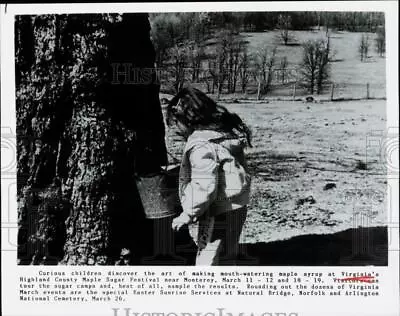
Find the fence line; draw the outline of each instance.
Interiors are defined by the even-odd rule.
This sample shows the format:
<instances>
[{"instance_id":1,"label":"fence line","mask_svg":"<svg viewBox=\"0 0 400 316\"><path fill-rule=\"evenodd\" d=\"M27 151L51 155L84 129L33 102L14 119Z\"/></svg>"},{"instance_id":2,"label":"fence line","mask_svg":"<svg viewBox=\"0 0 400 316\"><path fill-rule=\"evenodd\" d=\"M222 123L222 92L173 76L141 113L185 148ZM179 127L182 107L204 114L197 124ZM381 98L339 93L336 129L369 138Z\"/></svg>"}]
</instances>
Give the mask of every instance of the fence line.
<instances>
[{"instance_id":1,"label":"fence line","mask_svg":"<svg viewBox=\"0 0 400 316\"><path fill-rule=\"evenodd\" d=\"M318 94L314 92L313 97L317 99L334 101L350 99L386 99L386 88L384 84L374 84L368 83L364 84L338 83L331 82L328 84L324 85L322 93ZM224 92L219 95L216 87L213 92L212 89L208 89L206 84L200 83L192 83L193 86L207 93L215 95L217 98L227 96L231 96L237 98L243 97L256 100L272 98L284 98L290 100L301 100L307 96L311 95L306 88L298 82L294 82L280 87L272 86L267 94L261 94L259 85L255 86L249 86L244 93L239 89L234 93L228 93ZM160 91L170 94L175 94L175 91L171 88L162 87Z\"/></svg>"},{"instance_id":2,"label":"fence line","mask_svg":"<svg viewBox=\"0 0 400 316\"><path fill-rule=\"evenodd\" d=\"M259 99L271 97L286 97L295 100L310 95L310 90L306 83L299 79L299 73L298 68L289 68L287 69L277 68L272 71L272 75L267 87L264 81L259 78L259 72L249 69L244 88L239 74L234 83L227 78L220 79L223 74L212 74L210 69L199 68L198 79L193 81L192 74L197 69L191 68L183 68L183 73L180 74L180 80L187 82L205 92L219 96L235 94L239 95L254 96L255 99ZM367 99L386 98L386 87L384 83L353 83L329 81L322 85L322 89L318 95L315 91L313 97L331 100L352 99ZM176 93L176 82L174 86L173 68L165 68L158 70L159 82L163 91L172 94Z\"/></svg>"}]
</instances>

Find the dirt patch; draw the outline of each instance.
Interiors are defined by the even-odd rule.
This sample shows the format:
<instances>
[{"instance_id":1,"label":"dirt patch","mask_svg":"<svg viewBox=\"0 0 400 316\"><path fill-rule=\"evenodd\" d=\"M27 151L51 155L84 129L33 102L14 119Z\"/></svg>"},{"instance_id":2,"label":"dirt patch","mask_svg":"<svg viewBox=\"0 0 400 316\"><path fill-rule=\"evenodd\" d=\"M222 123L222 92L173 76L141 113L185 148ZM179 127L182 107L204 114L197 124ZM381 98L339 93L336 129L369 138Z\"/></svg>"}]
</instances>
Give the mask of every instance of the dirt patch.
<instances>
[{"instance_id":1,"label":"dirt patch","mask_svg":"<svg viewBox=\"0 0 400 316\"><path fill-rule=\"evenodd\" d=\"M305 104L301 102L272 102L268 104L250 103L230 103L223 104L230 110L239 114L252 129L254 147L247 150L247 156L249 167L253 176L251 200L249 207L249 214L241 240L245 244L283 240L296 236L310 234L330 234L352 228L362 227L385 226L386 216L386 170L380 156L380 148L371 148L367 147L370 131L384 131L386 123L386 102L382 99L368 101L328 102L316 104ZM176 156L180 157L184 142L172 130L168 130L167 141L169 150Z\"/></svg>"}]
</instances>

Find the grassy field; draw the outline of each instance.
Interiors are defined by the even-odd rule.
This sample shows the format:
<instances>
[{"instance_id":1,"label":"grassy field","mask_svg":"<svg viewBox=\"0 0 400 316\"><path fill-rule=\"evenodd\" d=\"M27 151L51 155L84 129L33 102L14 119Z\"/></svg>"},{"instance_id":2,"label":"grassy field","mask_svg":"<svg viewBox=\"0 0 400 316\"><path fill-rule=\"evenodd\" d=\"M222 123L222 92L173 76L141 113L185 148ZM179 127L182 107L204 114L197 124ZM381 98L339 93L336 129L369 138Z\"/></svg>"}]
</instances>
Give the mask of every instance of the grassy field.
<instances>
[{"instance_id":1,"label":"grassy field","mask_svg":"<svg viewBox=\"0 0 400 316\"><path fill-rule=\"evenodd\" d=\"M359 226L370 227L384 225L386 217L385 191L386 187L386 171L379 155L380 148L367 148L368 134L372 131L386 130L385 100L370 100L368 101L328 102L319 103L285 102L256 103L252 102L232 103L222 103L230 110L239 114L252 128L254 135L253 142L255 147L247 149L248 163L253 176L251 201L249 214L242 237L242 242L247 244L275 241L306 234L323 234L332 233ZM175 133L173 129L169 129L167 138L168 148L178 158L182 150L183 142Z\"/></svg>"},{"instance_id":2,"label":"grassy field","mask_svg":"<svg viewBox=\"0 0 400 316\"><path fill-rule=\"evenodd\" d=\"M338 83L361 84L371 83L372 84L385 84L385 66L386 68L385 58L380 58L375 49L375 43L374 39L376 35L372 33L367 33L370 39L369 59L365 62L361 62L358 51L358 46L363 33L351 32L331 32L331 45L334 56L331 66L331 80ZM271 49L277 45L277 55L278 59L284 56L288 57L289 67L295 67L301 62L302 56L302 47L298 45L283 46L280 40L278 31L269 31L271 32L253 33L243 33L248 43L250 52L254 52L260 45L265 45ZM325 31L317 31L313 32L307 31L292 31L291 33L294 39L292 44L300 44L308 40L317 39L325 39Z\"/></svg>"}]
</instances>

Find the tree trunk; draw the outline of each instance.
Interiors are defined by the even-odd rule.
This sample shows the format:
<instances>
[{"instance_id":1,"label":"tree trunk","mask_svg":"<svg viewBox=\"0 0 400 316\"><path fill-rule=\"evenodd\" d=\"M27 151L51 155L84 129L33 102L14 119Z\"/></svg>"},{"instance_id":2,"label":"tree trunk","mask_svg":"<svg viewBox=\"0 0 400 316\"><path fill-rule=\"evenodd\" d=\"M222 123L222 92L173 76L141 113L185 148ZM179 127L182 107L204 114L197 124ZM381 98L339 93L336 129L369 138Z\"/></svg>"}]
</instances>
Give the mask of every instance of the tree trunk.
<instances>
[{"instance_id":1,"label":"tree trunk","mask_svg":"<svg viewBox=\"0 0 400 316\"><path fill-rule=\"evenodd\" d=\"M139 262L152 238L151 226L145 218L134 180L134 173L146 174L156 171L167 162L162 115L158 97L159 86L155 84L155 73L148 70L154 69L155 55L149 36L150 25L146 14L124 14L119 22L114 15L61 15L64 19L55 23L56 17L52 15L35 17L34 44L36 62L31 68L31 78L20 72L21 82L17 87L18 193L20 203L19 214L18 257L21 264L113 264L118 258L122 248L129 248ZM139 77L128 77L118 65L128 64L139 73ZM61 68L54 60L56 41L65 60ZM140 81L133 84L126 84L126 79ZM62 31L56 28L64 25ZM75 41L70 40L74 33Z\"/></svg>"}]
</instances>

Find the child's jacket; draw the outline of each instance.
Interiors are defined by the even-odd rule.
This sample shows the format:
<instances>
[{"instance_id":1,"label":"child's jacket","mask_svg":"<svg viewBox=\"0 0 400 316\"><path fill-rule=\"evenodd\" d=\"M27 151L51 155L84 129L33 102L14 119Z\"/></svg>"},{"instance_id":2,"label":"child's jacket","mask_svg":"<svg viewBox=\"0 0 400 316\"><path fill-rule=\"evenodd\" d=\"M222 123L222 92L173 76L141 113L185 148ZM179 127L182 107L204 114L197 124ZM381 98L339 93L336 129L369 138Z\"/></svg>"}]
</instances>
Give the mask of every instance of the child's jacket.
<instances>
[{"instance_id":1,"label":"child's jacket","mask_svg":"<svg viewBox=\"0 0 400 316\"><path fill-rule=\"evenodd\" d=\"M211 216L241 208L249 203L250 186L251 178L248 172L243 149L244 145L240 139L220 132L209 130L197 130L190 135L187 141L182 158L179 181L179 195L183 211L191 217L193 222L197 221L198 217L208 211Z\"/></svg>"}]
</instances>

